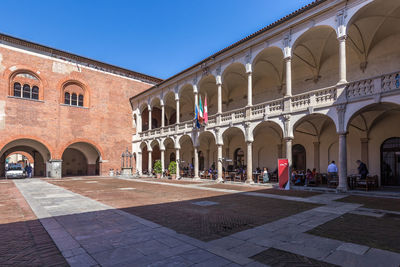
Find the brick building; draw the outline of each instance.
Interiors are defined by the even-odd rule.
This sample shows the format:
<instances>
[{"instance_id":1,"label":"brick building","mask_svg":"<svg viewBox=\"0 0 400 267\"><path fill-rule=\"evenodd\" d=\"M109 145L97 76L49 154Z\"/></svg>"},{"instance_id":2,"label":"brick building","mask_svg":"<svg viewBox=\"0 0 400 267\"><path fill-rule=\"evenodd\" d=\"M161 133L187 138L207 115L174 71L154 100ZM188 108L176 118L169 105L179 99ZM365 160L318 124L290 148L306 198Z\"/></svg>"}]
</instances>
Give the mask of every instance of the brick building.
<instances>
[{"instance_id":1,"label":"brick building","mask_svg":"<svg viewBox=\"0 0 400 267\"><path fill-rule=\"evenodd\" d=\"M6 157L18 151L26 152L32 156L34 164L34 176L59 177L73 175L85 175L108 174L110 169L120 169L120 155L126 148L131 146L130 141L135 132L129 98L160 82L160 79L100 62L5 35L0 36L0 176L4 176Z\"/></svg>"}]
</instances>

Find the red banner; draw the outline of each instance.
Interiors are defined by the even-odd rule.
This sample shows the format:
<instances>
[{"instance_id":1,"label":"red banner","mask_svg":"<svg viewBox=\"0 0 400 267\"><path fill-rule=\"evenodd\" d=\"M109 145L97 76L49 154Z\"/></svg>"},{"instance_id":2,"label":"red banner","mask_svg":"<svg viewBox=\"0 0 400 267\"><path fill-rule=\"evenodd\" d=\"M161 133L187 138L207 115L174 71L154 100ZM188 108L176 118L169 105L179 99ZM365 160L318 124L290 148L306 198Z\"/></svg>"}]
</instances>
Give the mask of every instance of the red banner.
<instances>
[{"instance_id":1,"label":"red banner","mask_svg":"<svg viewBox=\"0 0 400 267\"><path fill-rule=\"evenodd\" d=\"M289 168L288 159L278 159L278 172L279 186L280 188L284 188L285 184L289 181Z\"/></svg>"}]
</instances>

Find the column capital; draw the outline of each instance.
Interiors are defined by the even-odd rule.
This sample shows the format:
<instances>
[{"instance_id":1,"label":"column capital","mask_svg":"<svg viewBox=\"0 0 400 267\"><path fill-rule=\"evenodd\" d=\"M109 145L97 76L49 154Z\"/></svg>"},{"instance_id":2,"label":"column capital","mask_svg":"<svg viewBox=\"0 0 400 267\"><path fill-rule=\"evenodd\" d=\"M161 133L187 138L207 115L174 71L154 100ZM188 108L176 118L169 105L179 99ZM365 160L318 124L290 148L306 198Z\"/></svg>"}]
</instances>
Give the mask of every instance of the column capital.
<instances>
[{"instance_id":1,"label":"column capital","mask_svg":"<svg viewBox=\"0 0 400 267\"><path fill-rule=\"evenodd\" d=\"M336 38L341 42L342 42L346 41L347 37L347 35L346 34L342 35L341 35Z\"/></svg>"},{"instance_id":2,"label":"column capital","mask_svg":"<svg viewBox=\"0 0 400 267\"><path fill-rule=\"evenodd\" d=\"M251 63L247 63L245 67L246 67L246 73L251 75L252 73L252 64Z\"/></svg>"},{"instance_id":3,"label":"column capital","mask_svg":"<svg viewBox=\"0 0 400 267\"><path fill-rule=\"evenodd\" d=\"M348 131L342 131L338 132L339 137L340 136L344 136L342 135L346 136L348 133Z\"/></svg>"},{"instance_id":4,"label":"column capital","mask_svg":"<svg viewBox=\"0 0 400 267\"><path fill-rule=\"evenodd\" d=\"M294 137L290 136L285 137L283 138L286 142L289 141L293 141L294 139Z\"/></svg>"},{"instance_id":5,"label":"column capital","mask_svg":"<svg viewBox=\"0 0 400 267\"><path fill-rule=\"evenodd\" d=\"M222 85L222 79L221 75L217 75L216 78L216 84L218 85Z\"/></svg>"}]
</instances>

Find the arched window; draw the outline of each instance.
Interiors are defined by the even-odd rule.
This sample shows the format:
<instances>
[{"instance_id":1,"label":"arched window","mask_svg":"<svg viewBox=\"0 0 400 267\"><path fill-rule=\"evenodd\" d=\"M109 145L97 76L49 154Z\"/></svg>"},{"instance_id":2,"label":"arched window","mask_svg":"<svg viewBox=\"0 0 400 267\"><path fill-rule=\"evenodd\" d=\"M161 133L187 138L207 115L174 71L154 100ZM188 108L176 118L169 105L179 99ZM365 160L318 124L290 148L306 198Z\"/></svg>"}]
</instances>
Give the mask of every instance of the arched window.
<instances>
[{"instance_id":1,"label":"arched window","mask_svg":"<svg viewBox=\"0 0 400 267\"><path fill-rule=\"evenodd\" d=\"M31 88L28 84L24 84L23 89L23 98L31 98Z\"/></svg>"},{"instance_id":2,"label":"arched window","mask_svg":"<svg viewBox=\"0 0 400 267\"><path fill-rule=\"evenodd\" d=\"M64 99L60 99L60 102L66 104L64 105L68 105L78 107L86 107L88 104L89 95L86 89L80 82L74 81L67 81L67 82L63 84L61 96L64 96Z\"/></svg>"},{"instance_id":3,"label":"arched window","mask_svg":"<svg viewBox=\"0 0 400 267\"><path fill-rule=\"evenodd\" d=\"M70 97L70 93L69 92L65 92L64 97L64 104L70 105L71 101Z\"/></svg>"},{"instance_id":4,"label":"arched window","mask_svg":"<svg viewBox=\"0 0 400 267\"><path fill-rule=\"evenodd\" d=\"M33 86L32 89L32 97L30 98L37 100L39 99L39 88L37 86Z\"/></svg>"},{"instance_id":5,"label":"arched window","mask_svg":"<svg viewBox=\"0 0 400 267\"><path fill-rule=\"evenodd\" d=\"M28 71L18 71L11 76L10 85L10 89L9 94L13 96L28 99L39 100L43 100L43 94L38 90L43 87L41 81L36 74Z\"/></svg>"},{"instance_id":6,"label":"arched window","mask_svg":"<svg viewBox=\"0 0 400 267\"><path fill-rule=\"evenodd\" d=\"M83 107L84 99L84 97L81 93L78 98L78 106Z\"/></svg>"},{"instance_id":7,"label":"arched window","mask_svg":"<svg viewBox=\"0 0 400 267\"><path fill-rule=\"evenodd\" d=\"M17 82L15 83L14 84L14 91L13 95L17 97L21 97L21 84Z\"/></svg>"},{"instance_id":8,"label":"arched window","mask_svg":"<svg viewBox=\"0 0 400 267\"><path fill-rule=\"evenodd\" d=\"M71 99L71 105L75 105L76 107L77 103L77 95L74 93L73 92Z\"/></svg>"}]
</instances>

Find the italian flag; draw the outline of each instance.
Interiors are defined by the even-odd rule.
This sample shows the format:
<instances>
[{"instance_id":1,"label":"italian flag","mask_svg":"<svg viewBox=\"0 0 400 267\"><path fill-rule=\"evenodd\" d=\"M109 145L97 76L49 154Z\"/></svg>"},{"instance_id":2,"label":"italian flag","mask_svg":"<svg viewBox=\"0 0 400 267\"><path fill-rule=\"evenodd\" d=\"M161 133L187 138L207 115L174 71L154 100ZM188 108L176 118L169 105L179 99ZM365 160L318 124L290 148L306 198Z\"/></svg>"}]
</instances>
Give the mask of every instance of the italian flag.
<instances>
[{"instance_id":1,"label":"italian flag","mask_svg":"<svg viewBox=\"0 0 400 267\"><path fill-rule=\"evenodd\" d=\"M198 118L199 123L202 124L204 119L203 112L203 108L201 99L201 95L200 97L199 102Z\"/></svg>"}]
</instances>

